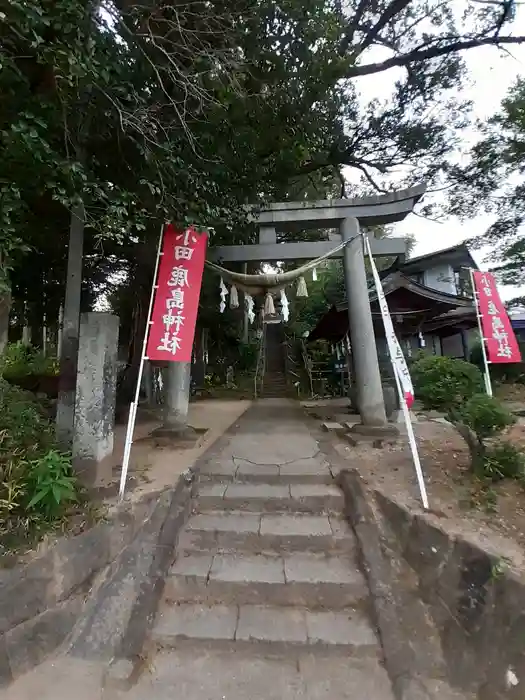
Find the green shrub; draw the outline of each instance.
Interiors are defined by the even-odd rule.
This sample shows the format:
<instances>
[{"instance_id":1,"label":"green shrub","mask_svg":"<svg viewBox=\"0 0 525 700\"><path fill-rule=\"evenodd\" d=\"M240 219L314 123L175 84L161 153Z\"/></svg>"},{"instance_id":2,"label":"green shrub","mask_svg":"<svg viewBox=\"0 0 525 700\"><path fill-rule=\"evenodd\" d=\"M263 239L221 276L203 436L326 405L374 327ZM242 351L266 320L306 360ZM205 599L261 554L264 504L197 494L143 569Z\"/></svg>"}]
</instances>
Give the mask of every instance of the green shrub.
<instances>
[{"instance_id":1,"label":"green shrub","mask_svg":"<svg viewBox=\"0 0 525 700\"><path fill-rule=\"evenodd\" d=\"M22 540L31 543L41 532L53 527L63 519L68 507L79 498L80 489L72 472L70 456L56 450L53 426L45 416L32 395L0 379L0 551L17 546Z\"/></svg>"},{"instance_id":2,"label":"green shrub","mask_svg":"<svg viewBox=\"0 0 525 700\"><path fill-rule=\"evenodd\" d=\"M31 346L20 342L8 344L0 360L0 370L3 377L13 379L33 375L56 376L58 373L58 362L56 358L46 357L43 352Z\"/></svg>"},{"instance_id":3,"label":"green shrub","mask_svg":"<svg viewBox=\"0 0 525 700\"><path fill-rule=\"evenodd\" d=\"M497 481L506 478L519 479L523 479L525 475L525 456L516 445L508 442L500 442L487 449L484 457L483 474L486 478L492 481Z\"/></svg>"},{"instance_id":4,"label":"green shrub","mask_svg":"<svg viewBox=\"0 0 525 700\"><path fill-rule=\"evenodd\" d=\"M479 441L492 437L514 423L516 419L496 398L480 393L473 396L463 404L458 411L458 416L476 435Z\"/></svg>"},{"instance_id":5,"label":"green shrub","mask_svg":"<svg viewBox=\"0 0 525 700\"><path fill-rule=\"evenodd\" d=\"M51 520L60 516L64 505L78 500L76 480L72 473L70 456L55 450L50 450L40 458L31 461L27 466L27 472L28 492L32 497L27 505L27 509L43 513L44 517Z\"/></svg>"},{"instance_id":6,"label":"green shrub","mask_svg":"<svg viewBox=\"0 0 525 700\"><path fill-rule=\"evenodd\" d=\"M518 363L498 363L490 365L490 374L493 381L500 383L516 383L525 384L525 361ZM482 371L484 371L484 366L481 342L477 341L471 348L469 356L469 361L476 366ZM525 344L521 342L519 344L523 361L525 359Z\"/></svg>"},{"instance_id":7,"label":"green shrub","mask_svg":"<svg viewBox=\"0 0 525 700\"><path fill-rule=\"evenodd\" d=\"M456 410L475 394L481 392L483 388L483 379L480 370L470 363L450 357L429 355L418 359L412 364L411 373L417 399L421 401L425 409L441 411L447 414Z\"/></svg>"},{"instance_id":8,"label":"green shrub","mask_svg":"<svg viewBox=\"0 0 525 700\"><path fill-rule=\"evenodd\" d=\"M515 422L514 416L495 398L482 393L483 379L479 368L473 364L449 357L425 356L414 362L411 369L416 395L426 409L440 410L444 413L465 440L469 449L471 460L471 467L475 474L482 479L497 480L503 478L521 478L523 473L524 457L518 448L508 443L500 443L496 445L487 445L485 441L497 435L503 430Z\"/></svg>"}]
</instances>

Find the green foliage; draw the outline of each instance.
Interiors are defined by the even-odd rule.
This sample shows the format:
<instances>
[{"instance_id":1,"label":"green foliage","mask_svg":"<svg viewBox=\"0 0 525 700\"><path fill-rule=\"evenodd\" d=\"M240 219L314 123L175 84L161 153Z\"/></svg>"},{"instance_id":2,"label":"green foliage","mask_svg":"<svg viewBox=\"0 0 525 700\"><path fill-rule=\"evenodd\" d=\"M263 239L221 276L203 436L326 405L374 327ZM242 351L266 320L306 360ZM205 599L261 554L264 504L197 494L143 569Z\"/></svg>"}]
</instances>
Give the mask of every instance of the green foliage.
<instances>
[{"instance_id":1,"label":"green foliage","mask_svg":"<svg viewBox=\"0 0 525 700\"><path fill-rule=\"evenodd\" d=\"M411 365L411 372L414 383L416 395L422 402L425 408L442 411L466 441L471 457L471 465L474 472L480 479L496 480L507 477L514 478L521 477L523 471L524 457L519 449L510 443L487 444L486 441L493 438L515 422L514 416L495 398L482 393L483 380L479 368L472 364L453 358L430 356L420 357Z\"/></svg>"},{"instance_id":2,"label":"green foliage","mask_svg":"<svg viewBox=\"0 0 525 700\"><path fill-rule=\"evenodd\" d=\"M57 451L55 444L53 426L43 414L40 407L29 394L0 379L0 551L19 546L22 541L30 543L41 533L61 522L69 506L79 499L80 489L72 473L70 456Z\"/></svg>"},{"instance_id":3,"label":"green foliage","mask_svg":"<svg viewBox=\"0 0 525 700\"><path fill-rule=\"evenodd\" d=\"M477 248L490 247L490 260L486 261L497 270L498 278L505 284L520 285L525 282L525 240L522 233L522 226L525 220L525 182L523 177L525 161L525 150L523 146L525 134L525 79L520 77L504 99L498 112L486 121L483 127L483 138L472 148L467 165L454 169L453 174L457 184L452 191L450 210L461 218L468 218L483 211L490 214L495 220L485 233L473 239L471 243Z\"/></svg>"},{"instance_id":4,"label":"green foliage","mask_svg":"<svg viewBox=\"0 0 525 700\"><path fill-rule=\"evenodd\" d=\"M415 361L411 366L411 372L417 398L421 401L425 409L441 411L447 414L458 409L471 397L482 390L483 384L482 375L478 368L467 362L454 358L443 356L426 355Z\"/></svg>"},{"instance_id":5,"label":"green foliage","mask_svg":"<svg viewBox=\"0 0 525 700\"><path fill-rule=\"evenodd\" d=\"M502 441L491 446L487 449L484 460L483 469L483 476L490 481L498 481L506 478L522 480L525 476L525 456L521 450L515 445L508 442Z\"/></svg>"},{"instance_id":6,"label":"green foliage","mask_svg":"<svg viewBox=\"0 0 525 700\"><path fill-rule=\"evenodd\" d=\"M313 329L322 316L332 304L342 301L345 297L343 271L341 261L330 261L327 266L317 271L317 281L307 279L308 297L294 299L290 309L291 313L289 325L292 334L302 338L304 333Z\"/></svg>"},{"instance_id":7,"label":"green foliage","mask_svg":"<svg viewBox=\"0 0 525 700\"><path fill-rule=\"evenodd\" d=\"M479 393L468 399L457 411L459 417L476 435L480 441L493 437L500 432L514 423L516 419L497 399L486 394Z\"/></svg>"},{"instance_id":8,"label":"green foliage","mask_svg":"<svg viewBox=\"0 0 525 700\"><path fill-rule=\"evenodd\" d=\"M498 363L490 365L490 372L491 378L494 382L503 383L525 384L525 361L518 363ZM470 353L469 361L477 366L482 372L484 367L481 343L477 342L472 347ZM519 341L520 350L523 358L525 358L525 344Z\"/></svg>"},{"instance_id":9,"label":"green foliage","mask_svg":"<svg viewBox=\"0 0 525 700\"><path fill-rule=\"evenodd\" d=\"M59 370L58 363L55 357L46 357L43 352L32 346L23 343L19 341L20 342L8 344L4 353L0 358L0 370L4 378L17 378L29 375L37 375L56 376Z\"/></svg>"},{"instance_id":10,"label":"green foliage","mask_svg":"<svg viewBox=\"0 0 525 700\"><path fill-rule=\"evenodd\" d=\"M257 343L249 343L247 344L241 343L238 348L239 352L239 356L235 366L238 371L243 372L254 372L256 364L259 346Z\"/></svg>"},{"instance_id":11,"label":"green foliage","mask_svg":"<svg viewBox=\"0 0 525 700\"><path fill-rule=\"evenodd\" d=\"M42 512L46 519L52 519L60 516L64 505L77 501L77 483L71 472L71 460L69 455L54 450L50 450L40 458L33 460L27 464L28 492L34 494L27 505L27 509L38 512Z\"/></svg>"}]
</instances>

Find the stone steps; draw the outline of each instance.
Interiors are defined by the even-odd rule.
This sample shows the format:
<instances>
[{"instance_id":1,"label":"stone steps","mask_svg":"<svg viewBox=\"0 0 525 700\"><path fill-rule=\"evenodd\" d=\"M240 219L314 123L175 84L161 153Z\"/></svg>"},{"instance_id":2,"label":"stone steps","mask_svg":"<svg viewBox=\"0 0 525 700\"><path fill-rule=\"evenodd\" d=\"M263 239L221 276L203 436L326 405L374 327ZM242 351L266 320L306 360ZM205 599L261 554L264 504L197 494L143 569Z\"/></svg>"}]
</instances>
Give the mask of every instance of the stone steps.
<instances>
[{"instance_id":1,"label":"stone steps","mask_svg":"<svg viewBox=\"0 0 525 700\"><path fill-rule=\"evenodd\" d=\"M214 552L221 551L236 551L255 554L269 552L281 553L288 552L348 553L353 551L355 544L353 535L342 518L332 515L317 515L282 513L259 513L210 511L206 513L193 515L189 520L184 531L179 538L178 555L202 551Z\"/></svg>"},{"instance_id":2,"label":"stone steps","mask_svg":"<svg viewBox=\"0 0 525 700\"><path fill-rule=\"evenodd\" d=\"M265 483L270 485L277 484L291 485L296 484L333 484L333 475L327 462L321 458L312 457L291 462L283 465L269 464L258 465L242 459L233 459L226 462L211 461L202 468L199 473L199 479L201 483L226 483L234 481L239 484L248 483L260 484Z\"/></svg>"},{"instance_id":3,"label":"stone steps","mask_svg":"<svg viewBox=\"0 0 525 700\"><path fill-rule=\"evenodd\" d=\"M360 610L348 609L336 611L310 611L304 608L258 606L254 605L210 606L183 603L178 605L166 605L159 615L153 634L153 642L160 647L178 647L185 642L193 645L200 643L206 646L219 646L222 650L229 644L238 649L243 646L258 647L264 653L278 653L290 647L305 650L317 649L342 651L345 656L368 657L379 657L379 647L376 635L366 616Z\"/></svg>"},{"instance_id":4,"label":"stone steps","mask_svg":"<svg viewBox=\"0 0 525 700\"><path fill-rule=\"evenodd\" d=\"M332 556L298 553L283 555L245 555L226 553L209 554L201 553L177 558L166 581L165 596L169 602L190 602L203 604L293 606L302 606L312 609L316 608L337 609L361 606L367 600L368 592L364 577L356 567L353 557L348 555Z\"/></svg>"},{"instance_id":5,"label":"stone steps","mask_svg":"<svg viewBox=\"0 0 525 700\"><path fill-rule=\"evenodd\" d=\"M200 487L195 511L202 513L217 510L262 513L280 512L305 513L316 515L327 513L342 513L344 505L343 494L336 486L321 484L245 484L234 483L230 484L205 484Z\"/></svg>"}]
</instances>

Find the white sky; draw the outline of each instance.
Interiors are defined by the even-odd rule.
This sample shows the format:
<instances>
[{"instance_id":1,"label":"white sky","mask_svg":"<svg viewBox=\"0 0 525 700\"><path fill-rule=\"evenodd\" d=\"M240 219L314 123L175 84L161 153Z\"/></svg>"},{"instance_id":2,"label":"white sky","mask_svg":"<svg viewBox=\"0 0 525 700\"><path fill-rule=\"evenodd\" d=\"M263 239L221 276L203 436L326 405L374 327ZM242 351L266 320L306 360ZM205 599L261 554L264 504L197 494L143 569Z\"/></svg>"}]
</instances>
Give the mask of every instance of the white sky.
<instances>
[{"instance_id":1,"label":"white sky","mask_svg":"<svg viewBox=\"0 0 525 700\"><path fill-rule=\"evenodd\" d=\"M512 57L494 47L484 47L467 51L464 55L471 75L472 87L465 91L465 97L474 103L473 117L483 119L492 115L498 110L502 100L519 75L525 73L525 45L509 46ZM395 235L413 234L417 242L412 255L421 255L452 246L466 239L484 232L494 219L482 213L478 217L462 222L452 216L442 223L436 223L411 214L405 221L395 226ZM364 98L384 97L389 94L395 73L395 69L376 76L369 76L358 82L358 88L362 93ZM525 34L525 7L518 4L516 19L509 34ZM500 290L505 299L525 293L525 289L505 287ZM465 134L465 151L477 136L477 132L473 129ZM478 263L483 267L483 259L488 251L475 251L473 255Z\"/></svg>"}]
</instances>

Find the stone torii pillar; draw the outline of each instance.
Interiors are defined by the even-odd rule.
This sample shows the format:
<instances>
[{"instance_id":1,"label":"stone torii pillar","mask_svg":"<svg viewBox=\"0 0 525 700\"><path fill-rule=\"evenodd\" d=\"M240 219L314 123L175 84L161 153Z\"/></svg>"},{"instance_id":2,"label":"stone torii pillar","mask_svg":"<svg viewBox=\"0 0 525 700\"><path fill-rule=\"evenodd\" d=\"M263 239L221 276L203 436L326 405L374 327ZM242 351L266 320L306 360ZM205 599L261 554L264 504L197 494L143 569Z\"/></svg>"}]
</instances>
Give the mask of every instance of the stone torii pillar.
<instances>
[{"instance_id":1,"label":"stone torii pillar","mask_svg":"<svg viewBox=\"0 0 525 700\"><path fill-rule=\"evenodd\" d=\"M355 218L346 218L340 224L341 239L349 242L344 250L343 260L345 283L347 294L350 336L357 392L357 402L363 425L372 426L381 426L387 424L374 330L370 306L365 266L364 249L362 238L359 234L359 221Z\"/></svg>"},{"instance_id":2,"label":"stone torii pillar","mask_svg":"<svg viewBox=\"0 0 525 700\"><path fill-rule=\"evenodd\" d=\"M341 236L348 244L336 257L343 257L352 349L354 360L359 409L363 425L372 427L386 425L386 419L380 374L367 285L363 245L359 226L369 227L402 221L412 210L425 191L424 185L379 196L350 199L276 203L250 216L259 226L259 244L217 247L210 251L210 258L217 262L242 262L249 261L268 262L315 259L334 248L334 241L285 242L288 234L303 230L327 228L338 228ZM403 256L407 253L405 241L397 238L370 238L373 256Z\"/></svg>"}]
</instances>

